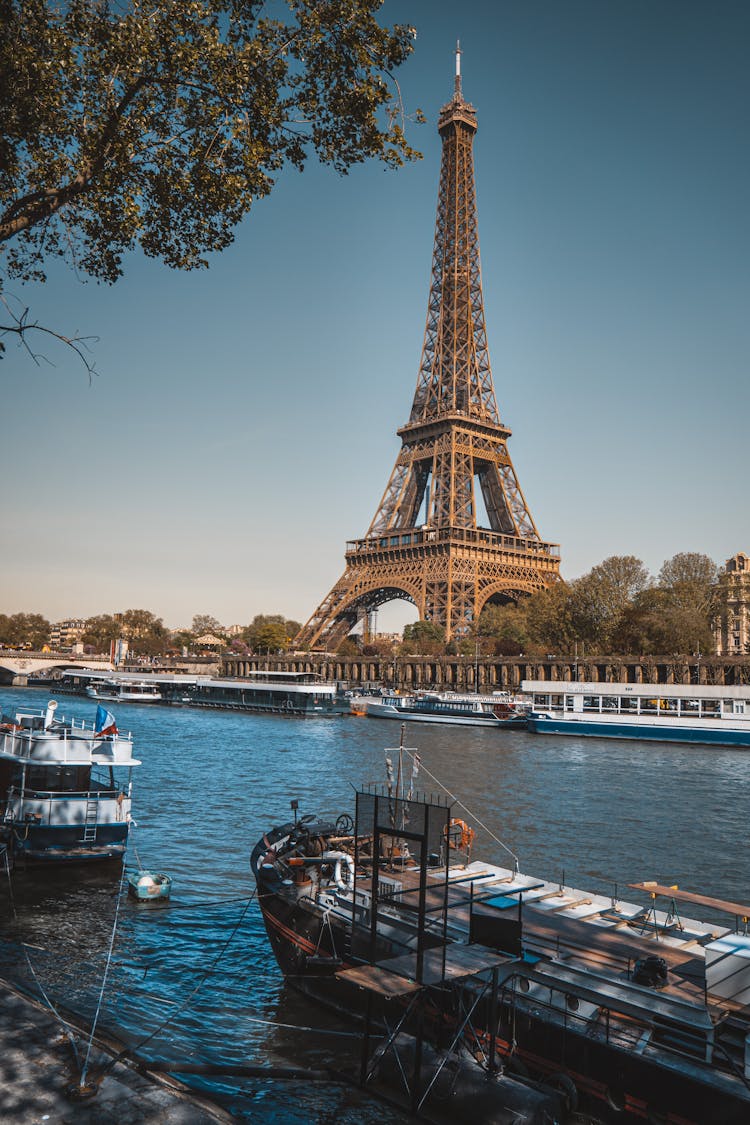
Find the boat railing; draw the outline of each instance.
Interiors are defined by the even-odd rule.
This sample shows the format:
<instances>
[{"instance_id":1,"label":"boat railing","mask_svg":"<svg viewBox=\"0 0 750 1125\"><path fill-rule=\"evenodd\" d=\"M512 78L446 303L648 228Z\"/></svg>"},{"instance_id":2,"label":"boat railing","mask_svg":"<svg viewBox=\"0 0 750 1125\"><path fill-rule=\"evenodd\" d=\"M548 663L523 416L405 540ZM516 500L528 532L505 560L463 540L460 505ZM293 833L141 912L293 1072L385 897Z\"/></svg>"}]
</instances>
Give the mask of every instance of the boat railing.
<instances>
[{"instance_id":1,"label":"boat railing","mask_svg":"<svg viewBox=\"0 0 750 1125\"><path fill-rule=\"evenodd\" d=\"M82 722L80 725L54 725L44 729L35 729L14 724L5 724L6 728L3 732L2 745L4 753L22 761L42 763L46 761L57 765L91 763L101 755L104 747L111 746L113 763L132 757L132 736L130 732L113 735L98 736L92 724L89 728Z\"/></svg>"},{"instance_id":2,"label":"boat railing","mask_svg":"<svg viewBox=\"0 0 750 1125\"><path fill-rule=\"evenodd\" d=\"M22 790L16 786L8 789L4 817L5 823L22 818L30 826L42 824L53 825L68 825L85 822L87 810L94 806L96 810L96 820L116 822L126 820L130 809L130 797L121 789L95 789L75 791ZM83 820L75 814L78 807L84 811Z\"/></svg>"}]
</instances>

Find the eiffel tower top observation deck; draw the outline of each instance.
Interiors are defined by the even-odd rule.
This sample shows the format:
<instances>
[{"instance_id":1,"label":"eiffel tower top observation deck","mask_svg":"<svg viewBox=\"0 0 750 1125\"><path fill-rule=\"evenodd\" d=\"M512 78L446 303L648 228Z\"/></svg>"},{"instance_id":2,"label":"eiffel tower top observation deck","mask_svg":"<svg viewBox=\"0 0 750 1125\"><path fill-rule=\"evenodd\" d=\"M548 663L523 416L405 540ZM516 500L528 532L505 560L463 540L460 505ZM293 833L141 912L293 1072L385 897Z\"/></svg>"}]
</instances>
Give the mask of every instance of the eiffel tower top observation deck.
<instances>
[{"instance_id":1,"label":"eiffel tower top observation deck","mask_svg":"<svg viewBox=\"0 0 750 1125\"><path fill-rule=\"evenodd\" d=\"M447 638L470 632L487 602L508 601L546 587L559 579L559 554L556 545L542 542L518 482L506 443L512 432L500 421L489 358L482 291L472 143L477 130L476 111L462 96L459 52L457 48L454 96L441 110L437 128L442 139L442 160L427 320L416 390L408 422L397 431L403 443L387 486L365 538L347 543L346 571L296 638L296 648L333 648L364 614L397 597L413 601L422 616L444 626ZM485 513L488 526L479 524Z\"/></svg>"}]
</instances>

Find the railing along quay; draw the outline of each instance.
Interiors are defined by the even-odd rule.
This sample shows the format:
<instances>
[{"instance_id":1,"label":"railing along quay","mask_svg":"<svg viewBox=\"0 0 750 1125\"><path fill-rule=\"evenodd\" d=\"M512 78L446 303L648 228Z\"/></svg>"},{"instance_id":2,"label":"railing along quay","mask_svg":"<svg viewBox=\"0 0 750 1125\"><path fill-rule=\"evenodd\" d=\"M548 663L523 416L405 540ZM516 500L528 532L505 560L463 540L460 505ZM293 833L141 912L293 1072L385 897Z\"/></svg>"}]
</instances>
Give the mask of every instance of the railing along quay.
<instances>
[{"instance_id":1,"label":"railing along quay","mask_svg":"<svg viewBox=\"0 0 750 1125\"><path fill-rule=\"evenodd\" d=\"M312 673L327 682L343 682L362 687L384 685L392 688L481 691L517 690L523 680L553 680L563 684L571 682L689 684L726 686L750 684L750 658L666 657L605 657L594 659L518 657L428 656L409 655L394 657L377 656L341 657L334 654L309 653L271 656L226 654L222 659L221 676L242 678L262 671Z\"/></svg>"}]
</instances>

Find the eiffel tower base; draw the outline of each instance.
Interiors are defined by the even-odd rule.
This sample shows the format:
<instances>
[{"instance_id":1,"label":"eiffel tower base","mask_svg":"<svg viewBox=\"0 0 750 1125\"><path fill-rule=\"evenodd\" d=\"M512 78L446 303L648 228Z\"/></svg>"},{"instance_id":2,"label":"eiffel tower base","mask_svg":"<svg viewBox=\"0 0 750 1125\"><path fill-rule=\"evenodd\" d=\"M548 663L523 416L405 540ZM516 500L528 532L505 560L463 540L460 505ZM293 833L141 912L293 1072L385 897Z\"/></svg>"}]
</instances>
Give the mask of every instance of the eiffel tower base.
<instances>
[{"instance_id":1,"label":"eiffel tower base","mask_svg":"<svg viewBox=\"0 0 750 1125\"><path fill-rule=\"evenodd\" d=\"M458 528L452 533L424 530L387 537L388 546L375 546L367 540L355 541L346 555L346 570L297 637L296 649L334 651L361 618L386 603L400 598L415 604L420 617L445 627L446 639L467 634L475 628L483 608L489 603L504 603L541 590L558 580L559 558L551 555L547 544ZM479 537L480 543L466 542Z\"/></svg>"}]
</instances>

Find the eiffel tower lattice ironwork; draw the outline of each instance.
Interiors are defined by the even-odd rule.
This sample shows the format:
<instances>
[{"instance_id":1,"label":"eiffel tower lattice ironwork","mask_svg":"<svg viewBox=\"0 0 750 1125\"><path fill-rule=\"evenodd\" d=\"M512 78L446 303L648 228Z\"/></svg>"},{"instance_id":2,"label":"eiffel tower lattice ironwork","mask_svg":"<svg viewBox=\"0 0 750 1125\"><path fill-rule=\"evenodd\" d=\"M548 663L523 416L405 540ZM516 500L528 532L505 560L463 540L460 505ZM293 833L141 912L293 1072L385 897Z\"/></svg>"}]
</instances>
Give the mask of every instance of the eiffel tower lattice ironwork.
<instances>
[{"instance_id":1,"label":"eiffel tower lattice ironwork","mask_svg":"<svg viewBox=\"0 0 750 1125\"><path fill-rule=\"evenodd\" d=\"M295 648L333 650L358 621L384 603L400 598L414 602L421 616L444 626L447 638L470 632L487 602L504 602L548 587L559 579L559 548L541 540L521 490L506 444L511 432L501 421L495 396L487 344L481 278L472 146L477 127L475 109L464 100L461 89L460 54L458 50L454 96L441 110L437 127L442 140L442 160L427 321L417 386L409 421L397 431L403 444L382 499L365 537L347 543L345 572L297 636ZM478 501L480 494L489 527L478 524Z\"/></svg>"}]
</instances>

